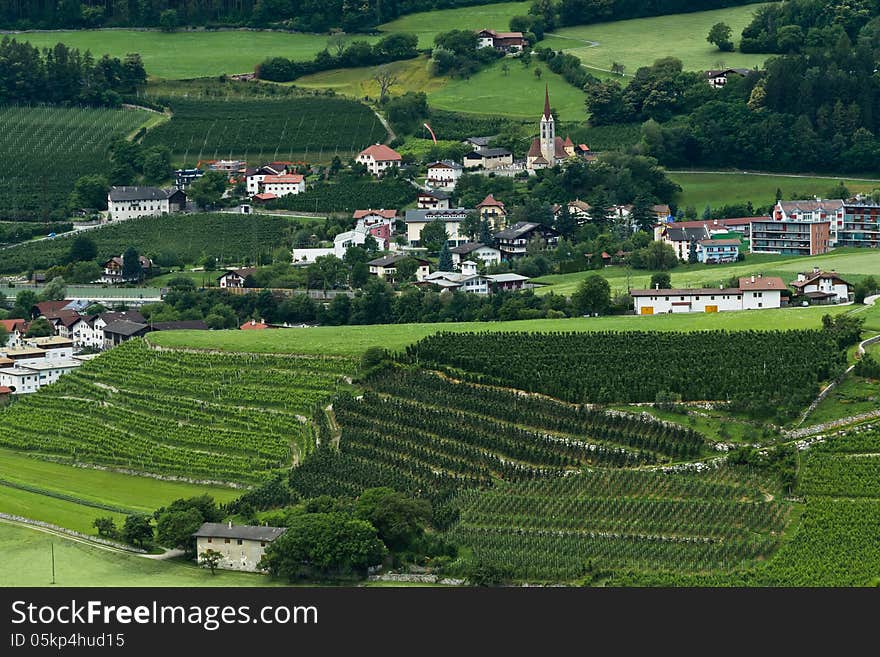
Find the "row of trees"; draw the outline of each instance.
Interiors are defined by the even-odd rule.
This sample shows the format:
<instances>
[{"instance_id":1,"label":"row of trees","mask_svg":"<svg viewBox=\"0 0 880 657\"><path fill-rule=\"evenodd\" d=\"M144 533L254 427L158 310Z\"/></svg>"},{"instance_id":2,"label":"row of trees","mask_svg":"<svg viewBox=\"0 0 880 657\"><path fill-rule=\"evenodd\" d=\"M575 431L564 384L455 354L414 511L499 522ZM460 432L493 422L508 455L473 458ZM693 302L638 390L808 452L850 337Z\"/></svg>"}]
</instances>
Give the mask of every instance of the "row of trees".
<instances>
[{"instance_id":1,"label":"row of trees","mask_svg":"<svg viewBox=\"0 0 880 657\"><path fill-rule=\"evenodd\" d=\"M51 48L39 49L26 42L21 42L7 36L0 41L0 103L56 103L115 107L121 104L123 95L133 93L146 82L146 73L140 56L136 54L127 55L123 60L105 55L97 61L89 51L83 52L60 43Z\"/></svg>"}]
</instances>

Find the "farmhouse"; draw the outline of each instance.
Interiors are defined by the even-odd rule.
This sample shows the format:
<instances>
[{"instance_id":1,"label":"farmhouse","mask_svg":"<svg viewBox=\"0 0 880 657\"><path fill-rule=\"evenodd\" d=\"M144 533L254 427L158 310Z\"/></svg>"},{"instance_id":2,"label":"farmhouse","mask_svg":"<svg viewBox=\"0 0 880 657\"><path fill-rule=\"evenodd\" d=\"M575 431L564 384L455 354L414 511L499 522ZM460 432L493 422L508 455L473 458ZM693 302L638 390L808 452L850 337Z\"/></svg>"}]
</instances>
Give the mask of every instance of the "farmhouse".
<instances>
[{"instance_id":1,"label":"farmhouse","mask_svg":"<svg viewBox=\"0 0 880 657\"><path fill-rule=\"evenodd\" d=\"M510 273L490 275L481 275L477 273L477 264L472 261L463 261L461 265L461 272L448 272L438 271L430 274L417 284L424 286L432 285L444 289L448 289L483 295L502 290L521 290L530 279L526 276Z\"/></svg>"},{"instance_id":2,"label":"farmhouse","mask_svg":"<svg viewBox=\"0 0 880 657\"><path fill-rule=\"evenodd\" d=\"M463 166L457 163L449 160L445 160L432 163L427 166L427 174L426 185L431 188L447 191L453 191L456 185L463 172Z\"/></svg>"},{"instance_id":3,"label":"farmhouse","mask_svg":"<svg viewBox=\"0 0 880 657\"><path fill-rule=\"evenodd\" d=\"M796 280L790 283L798 294L806 296L812 301L819 302L843 303L849 301L849 297L851 285L843 279L834 271L829 272L821 271L818 267L814 267L812 271L799 273Z\"/></svg>"},{"instance_id":4,"label":"farmhouse","mask_svg":"<svg viewBox=\"0 0 880 657\"><path fill-rule=\"evenodd\" d=\"M500 264L501 258L501 252L499 249L476 242L469 242L450 249L454 266L460 268L464 261L477 259L482 261L486 266L490 266Z\"/></svg>"},{"instance_id":5,"label":"farmhouse","mask_svg":"<svg viewBox=\"0 0 880 657\"><path fill-rule=\"evenodd\" d=\"M510 260L525 255L529 242L534 239L542 239L549 248L555 247L558 241L559 233L555 229L537 223L527 222L519 222L495 235L501 255L503 260Z\"/></svg>"},{"instance_id":6,"label":"farmhouse","mask_svg":"<svg viewBox=\"0 0 880 657\"><path fill-rule=\"evenodd\" d=\"M740 278L738 287L667 289L661 288L642 290L631 290L630 295L634 298L635 314L640 315L651 315L655 314L701 312L712 313L716 312L765 308L780 308L782 303L781 294L787 289L779 277L764 277L760 275Z\"/></svg>"},{"instance_id":7,"label":"farmhouse","mask_svg":"<svg viewBox=\"0 0 880 657\"><path fill-rule=\"evenodd\" d=\"M503 229L506 225L507 212L504 203L498 200L490 193L484 200L479 203L476 207L481 219L487 221L491 230L495 231Z\"/></svg>"},{"instance_id":8,"label":"farmhouse","mask_svg":"<svg viewBox=\"0 0 880 657\"><path fill-rule=\"evenodd\" d=\"M504 53L520 52L529 44L522 32L500 32L490 29L477 30L478 44L477 48L491 47Z\"/></svg>"},{"instance_id":9,"label":"farmhouse","mask_svg":"<svg viewBox=\"0 0 880 657\"><path fill-rule=\"evenodd\" d=\"M464 156L464 166L467 168L477 168L481 167L490 170L513 165L513 153L505 148L490 148L486 147L468 154Z\"/></svg>"},{"instance_id":10,"label":"farmhouse","mask_svg":"<svg viewBox=\"0 0 880 657\"><path fill-rule=\"evenodd\" d=\"M141 271L141 275L135 275L123 276L124 258L121 256L112 258L102 264L103 273L97 282L111 284L135 282L150 274L153 267L152 260L144 256L138 256Z\"/></svg>"},{"instance_id":11,"label":"farmhouse","mask_svg":"<svg viewBox=\"0 0 880 657\"><path fill-rule=\"evenodd\" d=\"M447 209L451 209L451 195L446 192L438 190L419 190L417 204L418 209L426 209L430 210Z\"/></svg>"},{"instance_id":12,"label":"farmhouse","mask_svg":"<svg viewBox=\"0 0 880 657\"><path fill-rule=\"evenodd\" d=\"M377 258L367 263L369 267L370 274L375 275L391 283L395 283L396 265L404 260L415 259L418 265L416 272L416 281L424 280L430 274L429 263L427 260L420 259L404 254L397 254Z\"/></svg>"},{"instance_id":13,"label":"farmhouse","mask_svg":"<svg viewBox=\"0 0 880 657\"><path fill-rule=\"evenodd\" d=\"M246 190L249 196L253 196L261 192L260 185L267 176L281 176L288 173L287 166L282 163L271 163L258 167L248 167L245 171Z\"/></svg>"},{"instance_id":14,"label":"farmhouse","mask_svg":"<svg viewBox=\"0 0 880 657\"><path fill-rule=\"evenodd\" d=\"M401 155L389 147L381 144L374 144L360 152L356 158L356 162L365 165L371 174L378 177L383 175L390 167L400 167L402 159Z\"/></svg>"},{"instance_id":15,"label":"farmhouse","mask_svg":"<svg viewBox=\"0 0 880 657\"><path fill-rule=\"evenodd\" d=\"M224 289L229 288L241 288L245 287L245 280L249 275L252 276L257 270L257 268L244 268L233 270L227 270L220 276L217 279L219 287Z\"/></svg>"},{"instance_id":16,"label":"farmhouse","mask_svg":"<svg viewBox=\"0 0 880 657\"><path fill-rule=\"evenodd\" d=\"M110 189L108 196L109 221L120 221L145 216L158 216L186 209L186 193L178 188L162 189L151 187L123 186L115 186Z\"/></svg>"},{"instance_id":17,"label":"farmhouse","mask_svg":"<svg viewBox=\"0 0 880 657\"><path fill-rule=\"evenodd\" d=\"M252 196L271 195L274 199L293 194L299 194L305 192L306 187L303 175L297 174L284 174L282 175L263 175L261 181L257 183L257 192Z\"/></svg>"},{"instance_id":18,"label":"farmhouse","mask_svg":"<svg viewBox=\"0 0 880 657\"><path fill-rule=\"evenodd\" d=\"M405 219L407 231L407 237L410 247L421 247L421 231L428 223L440 221L444 223L450 246L457 246L468 241L459 232L460 223L466 218L469 211L464 208L453 208L444 210L406 210Z\"/></svg>"},{"instance_id":19,"label":"farmhouse","mask_svg":"<svg viewBox=\"0 0 880 657\"><path fill-rule=\"evenodd\" d=\"M726 85L729 78L734 76L743 77L747 76L752 70L745 68L729 68L717 70L709 70L704 73L710 86L715 89L719 89Z\"/></svg>"},{"instance_id":20,"label":"farmhouse","mask_svg":"<svg viewBox=\"0 0 880 657\"><path fill-rule=\"evenodd\" d=\"M125 320L117 320L108 323L103 327L104 343L104 348L107 349L117 346L135 337L142 337L151 330L147 324Z\"/></svg>"},{"instance_id":21,"label":"farmhouse","mask_svg":"<svg viewBox=\"0 0 880 657\"><path fill-rule=\"evenodd\" d=\"M208 550L219 552L222 557L217 567L224 569L254 572L260 572L259 564L265 553L265 548L286 531L286 527L234 525L230 521L228 524L218 523L204 523L193 535L196 539L196 554L200 555Z\"/></svg>"}]
</instances>

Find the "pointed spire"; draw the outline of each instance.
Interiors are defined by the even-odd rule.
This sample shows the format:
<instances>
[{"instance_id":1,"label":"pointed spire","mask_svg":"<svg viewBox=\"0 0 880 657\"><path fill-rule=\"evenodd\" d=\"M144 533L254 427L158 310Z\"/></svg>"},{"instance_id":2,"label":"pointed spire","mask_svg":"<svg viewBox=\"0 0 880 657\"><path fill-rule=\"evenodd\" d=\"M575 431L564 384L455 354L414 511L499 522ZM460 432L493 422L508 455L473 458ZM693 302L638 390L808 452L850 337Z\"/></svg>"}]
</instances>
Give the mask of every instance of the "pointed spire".
<instances>
[{"instance_id":1,"label":"pointed spire","mask_svg":"<svg viewBox=\"0 0 880 657\"><path fill-rule=\"evenodd\" d=\"M546 120L552 118L549 97L549 86L545 84L545 103L543 116Z\"/></svg>"}]
</instances>

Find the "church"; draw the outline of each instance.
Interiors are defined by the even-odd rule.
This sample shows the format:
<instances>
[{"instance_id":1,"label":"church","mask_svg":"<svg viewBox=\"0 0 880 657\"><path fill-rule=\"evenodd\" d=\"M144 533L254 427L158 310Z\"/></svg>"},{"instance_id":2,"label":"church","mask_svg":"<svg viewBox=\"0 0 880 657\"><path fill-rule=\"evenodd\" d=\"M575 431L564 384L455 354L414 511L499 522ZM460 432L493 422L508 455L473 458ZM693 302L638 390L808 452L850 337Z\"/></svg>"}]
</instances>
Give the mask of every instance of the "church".
<instances>
[{"instance_id":1,"label":"church","mask_svg":"<svg viewBox=\"0 0 880 657\"><path fill-rule=\"evenodd\" d=\"M534 139L528 152L526 164L528 170L535 170L553 167L570 158L575 157L575 147L569 136L564 140L555 134L555 121L551 111L549 97L549 90L548 86L545 90L545 101L544 110L540 123L540 136Z\"/></svg>"}]
</instances>

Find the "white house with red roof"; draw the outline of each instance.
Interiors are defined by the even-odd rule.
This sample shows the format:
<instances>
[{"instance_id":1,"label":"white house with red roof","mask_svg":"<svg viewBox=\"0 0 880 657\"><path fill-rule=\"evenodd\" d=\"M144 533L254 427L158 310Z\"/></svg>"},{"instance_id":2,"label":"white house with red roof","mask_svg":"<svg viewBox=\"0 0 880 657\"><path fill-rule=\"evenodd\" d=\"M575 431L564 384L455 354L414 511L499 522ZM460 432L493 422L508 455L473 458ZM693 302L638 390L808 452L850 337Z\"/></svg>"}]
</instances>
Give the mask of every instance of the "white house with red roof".
<instances>
[{"instance_id":1,"label":"white house with red roof","mask_svg":"<svg viewBox=\"0 0 880 657\"><path fill-rule=\"evenodd\" d=\"M3 326L6 330L7 335L5 344L0 344L0 347L17 348L22 346L23 338L27 330L27 321L23 319L7 319L5 320L0 320L0 326Z\"/></svg>"},{"instance_id":2,"label":"white house with red roof","mask_svg":"<svg viewBox=\"0 0 880 657\"><path fill-rule=\"evenodd\" d=\"M304 176L300 174L267 175L263 174L257 185L257 191L253 196L258 197L262 200L271 200L268 195L274 198L278 198L289 195L303 193L306 189Z\"/></svg>"},{"instance_id":3,"label":"white house with red roof","mask_svg":"<svg viewBox=\"0 0 880 657\"><path fill-rule=\"evenodd\" d=\"M630 294L633 298L636 315L653 315L657 314L703 312L707 313L768 308L781 308L782 293L788 291L782 279L777 277L764 277L759 274L740 278L738 287L726 289L723 285L716 288L683 288L679 289L663 288L631 290Z\"/></svg>"},{"instance_id":4,"label":"white house with red roof","mask_svg":"<svg viewBox=\"0 0 880 657\"><path fill-rule=\"evenodd\" d=\"M521 52L529 43L522 32L501 32L491 29L477 30L478 48L492 47L499 51L507 53L514 52Z\"/></svg>"},{"instance_id":5,"label":"white house with red roof","mask_svg":"<svg viewBox=\"0 0 880 657\"><path fill-rule=\"evenodd\" d=\"M379 177L392 167L399 167L402 161L401 155L391 148L382 144L374 144L361 151L356 158L356 162L364 164L372 175Z\"/></svg>"},{"instance_id":6,"label":"white house with red roof","mask_svg":"<svg viewBox=\"0 0 880 657\"><path fill-rule=\"evenodd\" d=\"M494 198L493 194L489 193L484 200L477 204L476 209L480 216L481 220L486 220L493 231L501 230L505 228L507 215L505 204L501 201Z\"/></svg>"},{"instance_id":7,"label":"white house with red roof","mask_svg":"<svg viewBox=\"0 0 880 657\"><path fill-rule=\"evenodd\" d=\"M851 285L843 279L833 270L829 272L821 271L818 267L814 267L812 271L798 273L797 280L792 282L791 286L800 294L808 297L813 301L839 303L848 302Z\"/></svg>"},{"instance_id":8,"label":"white house with red roof","mask_svg":"<svg viewBox=\"0 0 880 657\"><path fill-rule=\"evenodd\" d=\"M355 230L368 233L374 236L378 241L384 240L389 243L393 234L397 211L394 209L380 209L378 210L368 209L366 210L356 210L353 216L355 223Z\"/></svg>"}]
</instances>

